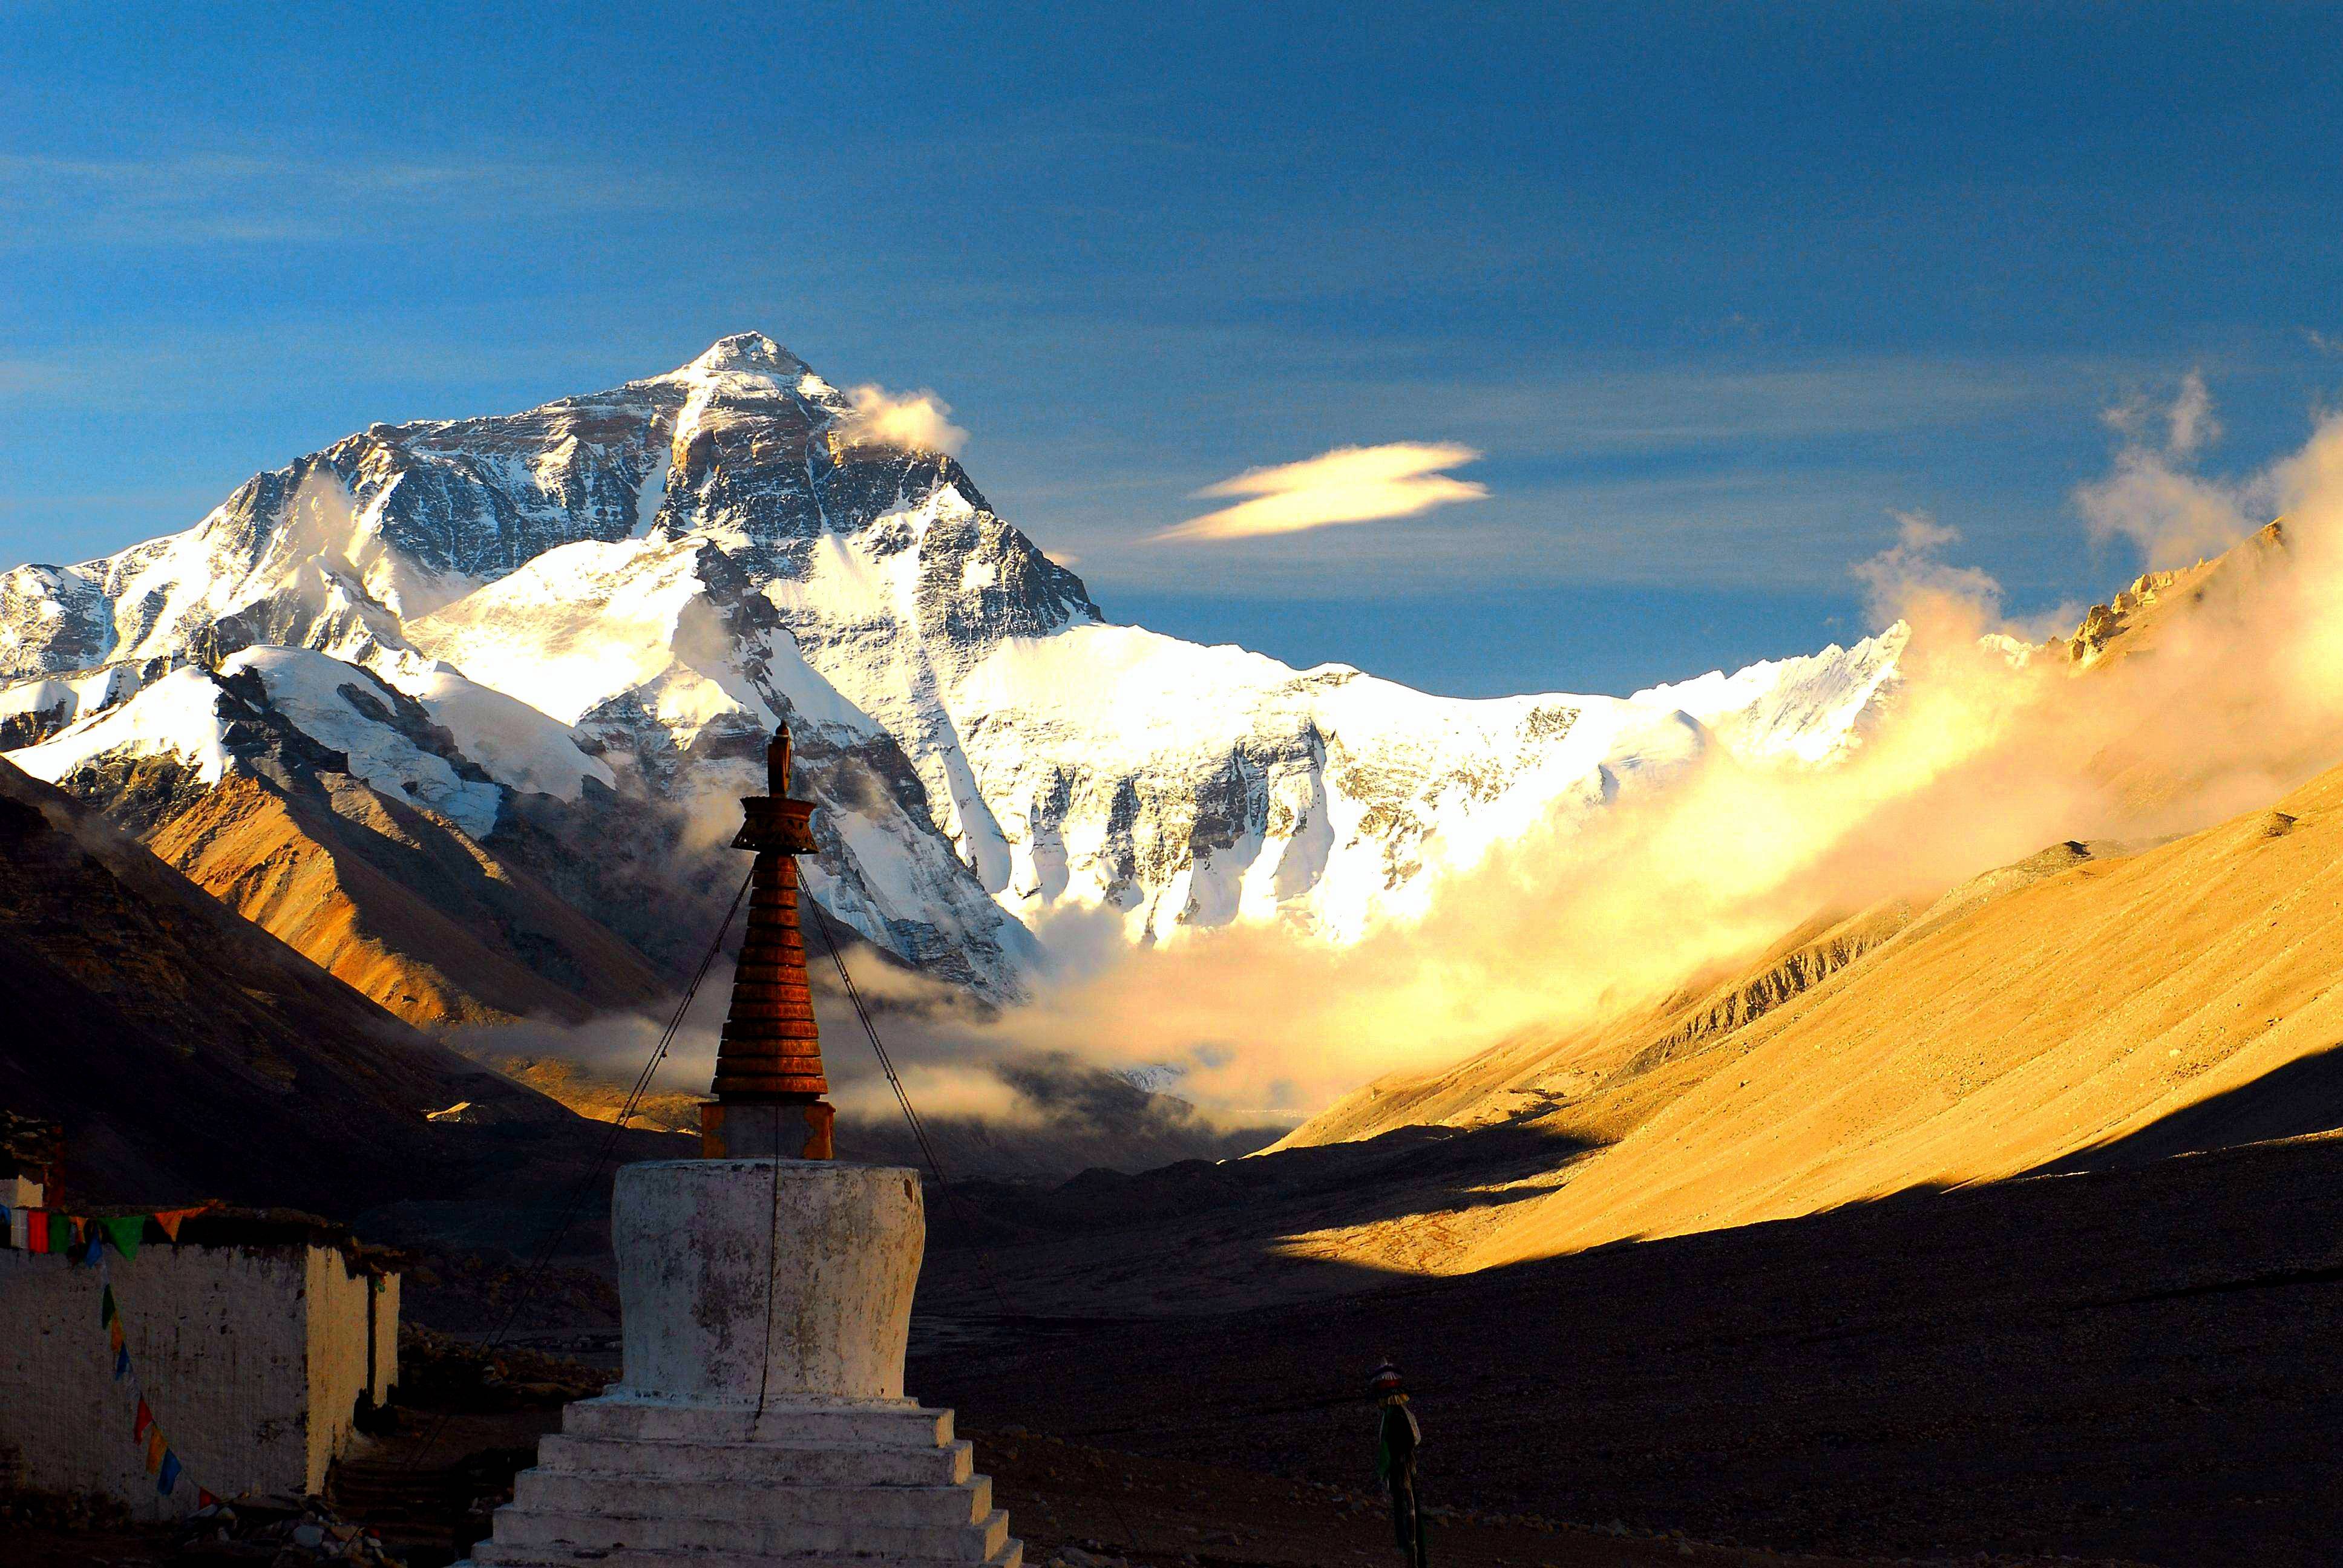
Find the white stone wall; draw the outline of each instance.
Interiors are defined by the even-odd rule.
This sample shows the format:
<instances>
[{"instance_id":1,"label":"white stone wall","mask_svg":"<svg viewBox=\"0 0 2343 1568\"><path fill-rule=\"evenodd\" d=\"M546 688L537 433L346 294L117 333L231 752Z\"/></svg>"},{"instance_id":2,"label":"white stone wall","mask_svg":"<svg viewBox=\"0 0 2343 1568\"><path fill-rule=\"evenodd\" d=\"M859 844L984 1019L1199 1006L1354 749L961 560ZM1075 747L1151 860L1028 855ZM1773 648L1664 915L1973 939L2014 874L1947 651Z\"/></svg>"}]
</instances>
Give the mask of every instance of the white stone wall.
<instances>
[{"instance_id":1,"label":"white stone wall","mask_svg":"<svg viewBox=\"0 0 2343 1568\"><path fill-rule=\"evenodd\" d=\"M398 1345L401 1302L401 1275L391 1274L381 1277L382 1290L376 1299L375 1362L371 1387L377 1403L387 1401L397 1385L399 1377Z\"/></svg>"},{"instance_id":2,"label":"white stone wall","mask_svg":"<svg viewBox=\"0 0 2343 1568\"><path fill-rule=\"evenodd\" d=\"M226 1497L246 1493L299 1494L321 1488L327 1462L349 1442L356 1397L367 1384L367 1280L351 1276L338 1250L305 1244L209 1247L152 1245L130 1261L108 1251L107 1262L135 1375L186 1473L172 1497L159 1497L133 1433L136 1397L129 1381L114 1382L97 1268L69 1265L65 1258L0 1249L0 1484L116 1496L142 1519L175 1519L192 1510L197 1484ZM397 1341L396 1282L376 1302L379 1340ZM395 1347L378 1371L395 1380Z\"/></svg>"},{"instance_id":3,"label":"white stone wall","mask_svg":"<svg viewBox=\"0 0 2343 1568\"><path fill-rule=\"evenodd\" d=\"M351 1275L337 1250L310 1247L306 1260L308 1302L307 1473L314 1479L308 1490L317 1490L333 1459L347 1450L356 1434L354 1419L359 1394L367 1391L378 1401L387 1398L397 1381L397 1278L387 1276L378 1295L369 1275Z\"/></svg>"}]
</instances>

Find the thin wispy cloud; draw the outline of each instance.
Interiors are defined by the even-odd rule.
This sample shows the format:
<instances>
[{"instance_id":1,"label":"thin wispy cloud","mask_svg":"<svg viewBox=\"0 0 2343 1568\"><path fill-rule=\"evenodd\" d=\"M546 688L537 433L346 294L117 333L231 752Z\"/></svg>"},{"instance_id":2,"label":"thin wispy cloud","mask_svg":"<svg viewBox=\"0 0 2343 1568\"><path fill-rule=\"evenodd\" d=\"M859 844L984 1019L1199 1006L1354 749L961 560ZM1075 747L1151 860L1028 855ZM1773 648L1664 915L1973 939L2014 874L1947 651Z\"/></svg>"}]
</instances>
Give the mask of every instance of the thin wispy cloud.
<instances>
[{"instance_id":1,"label":"thin wispy cloud","mask_svg":"<svg viewBox=\"0 0 2343 1568\"><path fill-rule=\"evenodd\" d=\"M2193 369L2183 377L2178 389L2169 403L2158 402L2142 393L2103 411L2102 421L2137 446L2153 445L2157 427L2161 426L2163 455L2175 460L2191 457L2220 439L2224 429L2215 416L2208 387L2201 371Z\"/></svg>"},{"instance_id":2,"label":"thin wispy cloud","mask_svg":"<svg viewBox=\"0 0 2343 1568\"><path fill-rule=\"evenodd\" d=\"M2137 398L2105 412L2104 420L2126 438L2108 476L2077 488L2074 500L2094 541L2126 538L2137 545L2154 570L2179 567L2218 553L2274 515L2273 502L2263 490L2207 477L2194 470L2195 459L2222 434L2204 377L2192 369L2168 404Z\"/></svg>"},{"instance_id":3,"label":"thin wispy cloud","mask_svg":"<svg viewBox=\"0 0 2343 1568\"><path fill-rule=\"evenodd\" d=\"M1371 447L1339 447L1299 462L1252 469L1194 493L1197 498L1244 498L1232 505L1191 519L1155 535L1157 541L1198 541L1256 538L1419 515L1445 505L1484 498L1491 493L1483 483L1455 478L1444 471L1479 459L1478 450L1454 442L1401 442Z\"/></svg>"},{"instance_id":4,"label":"thin wispy cloud","mask_svg":"<svg viewBox=\"0 0 2343 1568\"><path fill-rule=\"evenodd\" d=\"M1996 579L1979 568L1953 566L1942 559L1942 551L1963 538L1959 529L1939 523L1927 512L1896 510L1890 513L1898 525L1897 538L1888 548L1850 568L1852 575L1865 587L1866 609L1875 625L1884 627L1909 613L1916 601L1926 599L1961 600L1974 605L1989 617L1998 618L2003 590Z\"/></svg>"},{"instance_id":5,"label":"thin wispy cloud","mask_svg":"<svg viewBox=\"0 0 2343 1568\"><path fill-rule=\"evenodd\" d=\"M1470 415L1458 434L1519 457L1575 458L1723 451L1741 459L1754 445L1785 446L1966 431L2093 406L2112 379L2147 374L2151 367L2117 358L2072 356L1781 355L1761 365L1740 354L1723 363L1699 353L1681 357L1656 355L1574 356L1569 361L1523 367L1501 378L1424 378L1367 370L1317 377L1299 388L1303 397L1337 399L1374 417L1401 417L1433 402Z\"/></svg>"},{"instance_id":6,"label":"thin wispy cloud","mask_svg":"<svg viewBox=\"0 0 2343 1568\"><path fill-rule=\"evenodd\" d=\"M55 243L243 244L316 242L379 235L401 223L485 219L523 208L536 217L630 210L670 210L698 199L687 185L663 176L588 167L538 156L431 161L399 159L333 163L231 152L190 152L112 158L65 157L34 154L0 154L0 207L10 218L0 245L17 249Z\"/></svg>"}]
</instances>

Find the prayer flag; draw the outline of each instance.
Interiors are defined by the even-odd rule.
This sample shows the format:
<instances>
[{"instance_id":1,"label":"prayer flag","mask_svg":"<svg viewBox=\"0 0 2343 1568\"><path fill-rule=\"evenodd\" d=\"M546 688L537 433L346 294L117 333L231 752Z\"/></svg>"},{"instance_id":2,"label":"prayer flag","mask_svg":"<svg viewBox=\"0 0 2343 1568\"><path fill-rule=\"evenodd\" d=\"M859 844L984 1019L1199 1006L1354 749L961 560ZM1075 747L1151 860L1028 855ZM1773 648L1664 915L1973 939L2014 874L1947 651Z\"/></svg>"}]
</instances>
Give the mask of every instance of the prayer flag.
<instances>
[{"instance_id":1,"label":"prayer flag","mask_svg":"<svg viewBox=\"0 0 2343 1568\"><path fill-rule=\"evenodd\" d=\"M206 1490L199 1486L197 1490L197 1501L199 1510L218 1506L219 1499Z\"/></svg>"},{"instance_id":2,"label":"prayer flag","mask_svg":"<svg viewBox=\"0 0 2343 1568\"><path fill-rule=\"evenodd\" d=\"M80 1255L80 1262L86 1265L98 1264L103 1259L104 1236L94 1221L88 1227L86 1234L86 1244Z\"/></svg>"},{"instance_id":3,"label":"prayer flag","mask_svg":"<svg viewBox=\"0 0 2343 1568\"><path fill-rule=\"evenodd\" d=\"M0 1204L0 1231L5 1231L5 1238L0 1244L14 1246L17 1244L17 1241L12 1209L7 1205Z\"/></svg>"},{"instance_id":4,"label":"prayer flag","mask_svg":"<svg viewBox=\"0 0 2343 1568\"><path fill-rule=\"evenodd\" d=\"M53 1213L49 1217L47 1251L53 1254L68 1253L71 1249L73 1235L70 1217Z\"/></svg>"},{"instance_id":5,"label":"prayer flag","mask_svg":"<svg viewBox=\"0 0 2343 1568\"><path fill-rule=\"evenodd\" d=\"M150 1427L147 1441L146 1463L147 1472L151 1474L158 1471L167 1448L158 1425Z\"/></svg>"},{"instance_id":6,"label":"prayer flag","mask_svg":"<svg viewBox=\"0 0 2343 1568\"><path fill-rule=\"evenodd\" d=\"M135 1260L147 1218L145 1214L106 1218L96 1221L106 1237L126 1260Z\"/></svg>"},{"instance_id":7,"label":"prayer flag","mask_svg":"<svg viewBox=\"0 0 2343 1568\"><path fill-rule=\"evenodd\" d=\"M25 1211L25 1244L27 1250L35 1252L47 1252L49 1243L49 1215L45 1210L34 1209Z\"/></svg>"},{"instance_id":8,"label":"prayer flag","mask_svg":"<svg viewBox=\"0 0 2343 1568\"><path fill-rule=\"evenodd\" d=\"M117 1382L121 1381L128 1372L129 1362L126 1348L117 1348L113 1379Z\"/></svg>"},{"instance_id":9,"label":"prayer flag","mask_svg":"<svg viewBox=\"0 0 2343 1568\"><path fill-rule=\"evenodd\" d=\"M182 1472L181 1463L174 1452L166 1450L162 1459L158 1479L158 1493L167 1496L171 1493Z\"/></svg>"},{"instance_id":10,"label":"prayer flag","mask_svg":"<svg viewBox=\"0 0 2343 1568\"><path fill-rule=\"evenodd\" d=\"M176 1245L181 1224L187 1219L204 1212L208 1204L158 1212L152 1217Z\"/></svg>"},{"instance_id":11,"label":"prayer flag","mask_svg":"<svg viewBox=\"0 0 2343 1568\"><path fill-rule=\"evenodd\" d=\"M142 1396L137 1402L134 1424L134 1441L143 1441L155 1418L147 1402Z\"/></svg>"},{"instance_id":12,"label":"prayer flag","mask_svg":"<svg viewBox=\"0 0 2343 1568\"><path fill-rule=\"evenodd\" d=\"M109 1347L117 1356L125 1351L125 1334L121 1322L118 1316L109 1320Z\"/></svg>"},{"instance_id":13,"label":"prayer flag","mask_svg":"<svg viewBox=\"0 0 2343 1568\"><path fill-rule=\"evenodd\" d=\"M101 1300L101 1322L104 1325L112 1323L116 1316L116 1305L109 1283L103 1289Z\"/></svg>"}]
</instances>

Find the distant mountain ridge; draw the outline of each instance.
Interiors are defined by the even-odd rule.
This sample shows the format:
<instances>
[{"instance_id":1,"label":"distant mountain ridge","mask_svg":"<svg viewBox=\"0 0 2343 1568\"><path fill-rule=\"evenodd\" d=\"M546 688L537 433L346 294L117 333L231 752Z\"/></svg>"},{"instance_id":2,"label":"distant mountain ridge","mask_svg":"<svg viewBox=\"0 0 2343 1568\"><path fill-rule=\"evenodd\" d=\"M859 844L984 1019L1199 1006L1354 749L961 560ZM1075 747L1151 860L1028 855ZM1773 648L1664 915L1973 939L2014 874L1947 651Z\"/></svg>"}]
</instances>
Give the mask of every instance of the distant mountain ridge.
<instances>
[{"instance_id":1,"label":"distant mountain ridge","mask_svg":"<svg viewBox=\"0 0 2343 1568\"><path fill-rule=\"evenodd\" d=\"M904 963L997 1001L1027 989L1053 914L1103 911L1138 942L1236 921L1280 922L1337 942L1420 911L1439 877L1554 812L1582 817L1664 781L1716 748L1753 760L1823 765L1856 744L1896 689L1904 631L1624 699L1559 694L1475 701L1433 698L1334 664L1306 670L1108 622L1081 581L999 515L954 457L870 440L847 397L769 338L739 334L675 371L509 416L377 426L246 483L192 528L75 566L21 566L0 579L0 750L127 823L217 894L416 1021L474 1020L620 1005L687 970L739 874L727 843L766 734L784 716L799 733L800 788L822 804L808 890L829 915ZM238 779L244 799L301 802L274 856L239 866L210 818ZM417 912L470 887L461 952ZM295 909L322 894L348 906L329 932L303 926Z\"/></svg>"}]
</instances>

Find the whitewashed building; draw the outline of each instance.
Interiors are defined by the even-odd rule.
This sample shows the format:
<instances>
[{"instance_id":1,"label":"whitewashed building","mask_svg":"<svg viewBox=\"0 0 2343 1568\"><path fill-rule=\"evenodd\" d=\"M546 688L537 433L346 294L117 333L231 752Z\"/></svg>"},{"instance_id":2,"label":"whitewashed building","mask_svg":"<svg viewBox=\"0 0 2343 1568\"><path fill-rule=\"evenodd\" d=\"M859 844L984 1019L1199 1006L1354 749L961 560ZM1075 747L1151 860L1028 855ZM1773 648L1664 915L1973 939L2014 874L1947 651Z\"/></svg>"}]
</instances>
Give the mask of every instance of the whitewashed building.
<instances>
[{"instance_id":1,"label":"whitewashed building","mask_svg":"<svg viewBox=\"0 0 2343 1568\"><path fill-rule=\"evenodd\" d=\"M300 1495L322 1491L330 1463L352 1444L361 1405L385 1403L397 1380L398 1276L341 1230L290 1211L210 1211L182 1221L176 1244L151 1224L134 1258L106 1247L104 1270L59 1253L26 1251L26 1210L17 1208L9 1247L0 1248L0 1488L115 1497L142 1520L176 1520L195 1510L198 1487L217 1495ZM169 1496L161 1494L138 1417L141 1394L182 1470ZM127 1370L122 1377L103 1304L109 1287L121 1322Z\"/></svg>"}]
</instances>

